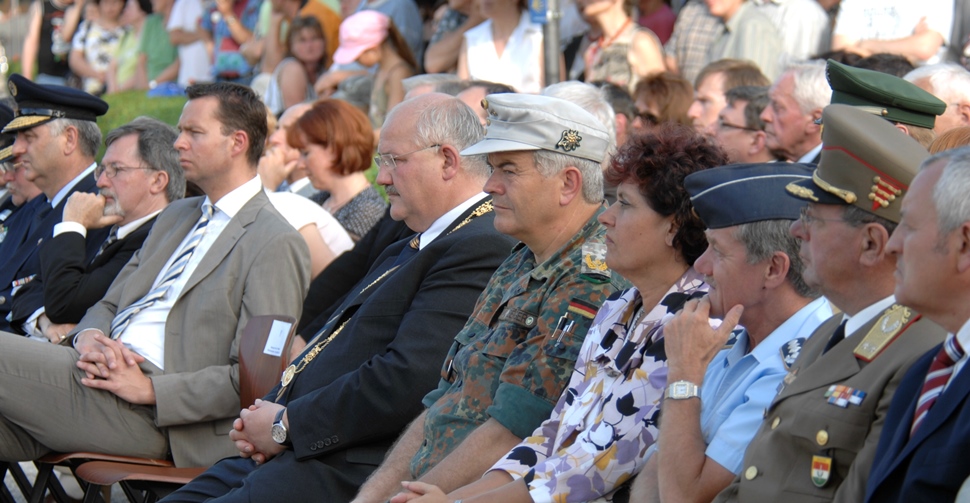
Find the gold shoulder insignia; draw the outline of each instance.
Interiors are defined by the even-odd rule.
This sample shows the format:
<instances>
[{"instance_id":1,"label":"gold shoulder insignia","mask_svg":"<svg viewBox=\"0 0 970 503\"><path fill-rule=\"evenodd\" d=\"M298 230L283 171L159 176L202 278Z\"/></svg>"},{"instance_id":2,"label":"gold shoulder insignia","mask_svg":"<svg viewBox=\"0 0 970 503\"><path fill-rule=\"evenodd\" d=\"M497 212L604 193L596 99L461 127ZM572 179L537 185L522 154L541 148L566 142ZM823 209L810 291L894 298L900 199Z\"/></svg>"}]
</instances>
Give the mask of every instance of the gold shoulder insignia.
<instances>
[{"instance_id":1,"label":"gold shoulder insignia","mask_svg":"<svg viewBox=\"0 0 970 503\"><path fill-rule=\"evenodd\" d=\"M895 303L893 306L887 309L855 349L854 354L857 358L870 363L887 347L912 323L919 319L919 315L915 315L909 308Z\"/></svg>"},{"instance_id":2,"label":"gold shoulder insignia","mask_svg":"<svg viewBox=\"0 0 970 503\"><path fill-rule=\"evenodd\" d=\"M556 144L556 148L560 148L566 152L572 152L578 148L582 139L578 131L568 129L563 131L560 141Z\"/></svg>"}]
</instances>

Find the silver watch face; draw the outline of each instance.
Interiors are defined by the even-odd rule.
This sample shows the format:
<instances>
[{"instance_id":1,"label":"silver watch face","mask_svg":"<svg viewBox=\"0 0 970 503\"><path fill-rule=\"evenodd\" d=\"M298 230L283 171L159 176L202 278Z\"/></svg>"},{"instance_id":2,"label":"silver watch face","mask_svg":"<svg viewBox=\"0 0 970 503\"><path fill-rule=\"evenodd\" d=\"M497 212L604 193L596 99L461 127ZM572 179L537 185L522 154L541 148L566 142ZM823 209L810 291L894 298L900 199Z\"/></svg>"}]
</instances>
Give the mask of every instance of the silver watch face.
<instances>
[{"instance_id":1,"label":"silver watch face","mask_svg":"<svg viewBox=\"0 0 970 503\"><path fill-rule=\"evenodd\" d=\"M272 437L275 442L279 444L285 443L287 439L287 432L285 428L282 424L277 423L272 425L271 432Z\"/></svg>"}]
</instances>

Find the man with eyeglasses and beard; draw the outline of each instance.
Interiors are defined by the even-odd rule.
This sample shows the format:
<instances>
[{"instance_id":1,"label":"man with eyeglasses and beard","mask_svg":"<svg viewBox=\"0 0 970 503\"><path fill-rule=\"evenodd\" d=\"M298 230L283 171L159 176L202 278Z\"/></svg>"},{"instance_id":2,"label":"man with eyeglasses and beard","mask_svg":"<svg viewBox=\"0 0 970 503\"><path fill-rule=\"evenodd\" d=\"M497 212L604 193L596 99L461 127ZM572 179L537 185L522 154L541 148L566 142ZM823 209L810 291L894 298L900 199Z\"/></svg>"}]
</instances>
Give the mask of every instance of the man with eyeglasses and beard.
<instances>
[{"instance_id":1,"label":"man with eyeglasses and beard","mask_svg":"<svg viewBox=\"0 0 970 503\"><path fill-rule=\"evenodd\" d=\"M69 197L63 211L62 221L54 226L53 236L40 246L40 273L16 294L11 312L12 326L35 338L58 344L81 319L88 308L101 299L121 269L141 246L153 226L156 216L171 202L184 197L185 183L177 152L172 146L177 136L176 129L155 119L141 117L110 132L105 141L107 148L101 163L94 171L94 177L100 190L99 194L79 192ZM86 235L92 229L109 229L109 234L93 258L86 257L84 250Z\"/></svg>"}]
</instances>

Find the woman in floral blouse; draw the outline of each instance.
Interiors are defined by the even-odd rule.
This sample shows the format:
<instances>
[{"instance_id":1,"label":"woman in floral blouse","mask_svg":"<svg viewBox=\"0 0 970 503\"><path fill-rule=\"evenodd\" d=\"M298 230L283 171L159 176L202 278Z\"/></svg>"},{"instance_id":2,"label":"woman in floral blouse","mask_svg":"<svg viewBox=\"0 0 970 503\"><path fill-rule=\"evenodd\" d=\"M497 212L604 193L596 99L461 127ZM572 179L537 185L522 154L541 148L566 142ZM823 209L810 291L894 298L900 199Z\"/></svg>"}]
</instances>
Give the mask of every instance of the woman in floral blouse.
<instances>
[{"instance_id":1,"label":"woman in floral blouse","mask_svg":"<svg viewBox=\"0 0 970 503\"><path fill-rule=\"evenodd\" d=\"M663 347L663 326L689 297L703 294L708 288L691 264L707 248L703 225L693 210L683 184L685 175L727 163L726 155L710 141L681 125L668 125L655 132L632 138L615 156L606 175L607 182L618 184L616 203L600 216L600 222L607 227L607 265L630 281L635 287L615 295L600 308L581 350L572 378L549 419L490 469L481 479L446 496L435 486L417 482L404 482L405 492L392 499L392 503L436 501L491 502L562 502L609 501L618 487L641 470L646 450L655 440L659 407L667 372Z\"/></svg>"}]
</instances>

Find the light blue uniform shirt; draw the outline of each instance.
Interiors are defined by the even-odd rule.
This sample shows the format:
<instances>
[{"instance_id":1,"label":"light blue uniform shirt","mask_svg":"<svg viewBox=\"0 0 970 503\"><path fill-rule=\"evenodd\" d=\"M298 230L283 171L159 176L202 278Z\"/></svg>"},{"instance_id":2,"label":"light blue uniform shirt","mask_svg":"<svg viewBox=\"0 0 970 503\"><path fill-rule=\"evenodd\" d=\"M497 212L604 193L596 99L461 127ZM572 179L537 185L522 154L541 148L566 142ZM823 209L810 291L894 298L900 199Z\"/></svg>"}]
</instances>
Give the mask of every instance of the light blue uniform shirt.
<instances>
[{"instance_id":1,"label":"light blue uniform shirt","mask_svg":"<svg viewBox=\"0 0 970 503\"><path fill-rule=\"evenodd\" d=\"M701 389L701 430L707 445L706 455L736 475L740 473L746 448L760 427L764 411L776 395L779 386L787 370L783 360L782 349L792 340L798 338L808 338L819 325L833 315L831 307L826 299L819 298L805 306L778 327L764 340L748 353L748 332L743 331L733 346L719 352L708 366Z\"/></svg>"}]
</instances>

